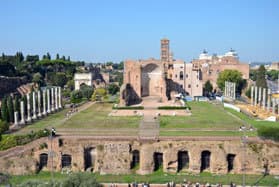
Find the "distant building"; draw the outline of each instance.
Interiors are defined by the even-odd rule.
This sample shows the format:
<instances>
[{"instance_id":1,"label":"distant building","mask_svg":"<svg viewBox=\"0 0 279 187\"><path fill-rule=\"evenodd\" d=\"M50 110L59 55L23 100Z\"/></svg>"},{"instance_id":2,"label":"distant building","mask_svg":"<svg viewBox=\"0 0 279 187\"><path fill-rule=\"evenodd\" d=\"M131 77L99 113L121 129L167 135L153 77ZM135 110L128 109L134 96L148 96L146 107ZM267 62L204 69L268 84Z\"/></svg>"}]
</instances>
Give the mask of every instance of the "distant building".
<instances>
[{"instance_id":1,"label":"distant building","mask_svg":"<svg viewBox=\"0 0 279 187\"><path fill-rule=\"evenodd\" d=\"M279 71L279 62L274 62L270 65L269 70L275 70Z\"/></svg>"},{"instance_id":2,"label":"distant building","mask_svg":"<svg viewBox=\"0 0 279 187\"><path fill-rule=\"evenodd\" d=\"M217 88L217 79L219 75L219 73L223 71L228 69L232 70L236 70L240 72L241 72L243 80L244 79L249 79L249 64L240 62L239 59L238 54L232 49L224 55L217 56L216 54L212 55L208 55L207 51L204 50L203 53L200 54L198 59L193 60L192 63L194 67L201 70L202 76L202 81L204 85L206 83L205 82L209 80L212 84L214 88Z\"/></svg>"},{"instance_id":3,"label":"distant building","mask_svg":"<svg viewBox=\"0 0 279 187\"><path fill-rule=\"evenodd\" d=\"M168 39L161 39L161 58L160 60L152 58L145 60L126 60L124 63L124 67L123 84L121 88L120 99L121 104L126 104L126 105L139 103L142 97L151 96L155 96L159 97L163 102L172 98L174 94L180 93L184 93L193 96L198 96L202 95L202 83L200 75L200 70L196 68L191 64L187 64L181 60L177 60L173 59L173 55L170 51Z\"/></svg>"},{"instance_id":4,"label":"distant building","mask_svg":"<svg viewBox=\"0 0 279 187\"><path fill-rule=\"evenodd\" d=\"M89 70L91 72L83 73L75 73L74 78L75 86L75 90L79 90L81 85L83 84L97 88L100 87L105 87L109 82L109 73L102 73L100 72L100 68L94 67L90 67Z\"/></svg>"}]
</instances>

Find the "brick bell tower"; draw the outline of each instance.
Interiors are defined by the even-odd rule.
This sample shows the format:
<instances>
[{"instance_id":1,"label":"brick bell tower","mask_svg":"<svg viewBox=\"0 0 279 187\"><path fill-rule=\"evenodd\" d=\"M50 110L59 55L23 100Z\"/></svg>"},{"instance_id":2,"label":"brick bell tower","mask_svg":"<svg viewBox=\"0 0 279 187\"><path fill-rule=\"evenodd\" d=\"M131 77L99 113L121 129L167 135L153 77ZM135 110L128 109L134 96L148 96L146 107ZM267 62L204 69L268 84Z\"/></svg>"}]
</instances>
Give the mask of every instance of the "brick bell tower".
<instances>
[{"instance_id":1,"label":"brick bell tower","mask_svg":"<svg viewBox=\"0 0 279 187\"><path fill-rule=\"evenodd\" d=\"M161 39L161 61L165 63L165 62L169 62L169 58L170 54L169 49L169 40L165 38L163 39Z\"/></svg>"}]
</instances>

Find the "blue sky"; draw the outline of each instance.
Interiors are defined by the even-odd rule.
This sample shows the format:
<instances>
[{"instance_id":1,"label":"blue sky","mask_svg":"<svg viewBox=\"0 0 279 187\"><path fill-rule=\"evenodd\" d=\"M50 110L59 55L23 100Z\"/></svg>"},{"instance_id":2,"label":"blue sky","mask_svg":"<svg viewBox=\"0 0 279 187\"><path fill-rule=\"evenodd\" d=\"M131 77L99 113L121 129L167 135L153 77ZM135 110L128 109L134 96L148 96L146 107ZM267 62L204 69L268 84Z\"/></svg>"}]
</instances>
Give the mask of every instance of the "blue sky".
<instances>
[{"instance_id":1,"label":"blue sky","mask_svg":"<svg viewBox=\"0 0 279 187\"><path fill-rule=\"evenodd\" d=\"M13 54L17 51L21 51L25 54L38 54L42 55L48 52L54 57L56 53L62 54L76 60L84 60L88 62L98 62L113 61L117 62L127 59L142 59L151 57L160 58L160 38L167 37L171 42L171 48L176 59L182 59L188 62L197 57L203 49L207 49L209 53L223 54L231 48L237 50L241 60L246 62L257 61L279 61L279 0L165 0L57 0L2 0L1 5L0 18L1 22L0 33L0 52L7 54Z\"/></svg>"}]
</instances>

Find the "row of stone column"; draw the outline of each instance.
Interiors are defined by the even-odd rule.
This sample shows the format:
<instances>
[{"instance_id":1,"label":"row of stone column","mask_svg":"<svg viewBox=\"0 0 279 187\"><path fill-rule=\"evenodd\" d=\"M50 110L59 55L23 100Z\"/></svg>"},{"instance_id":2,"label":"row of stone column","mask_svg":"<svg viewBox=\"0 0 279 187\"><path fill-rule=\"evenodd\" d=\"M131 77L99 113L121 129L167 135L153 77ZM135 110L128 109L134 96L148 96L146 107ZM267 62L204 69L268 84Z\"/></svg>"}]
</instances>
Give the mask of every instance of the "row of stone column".
<instances>
[{"instance_id":1,"label":"row of stone column","mask_svg":"<svg viewBox=\"0 0 279 187\"><path fill-rule=\"evenodd\" d=\"M27 94L27 114L25 114L25 108L24 103L22 100L20 103L20 108L21 118L19 121L19 111L15 111L14 114L14 124L17 125L19 124L24 125L25 123L29 123L32 121L47 115L48 114L56 111L62 108L62 106L61 87L50 87L52 88L47 88L41 91L41 90L32 93L32 96L31 94ZM32 98L33 103L32 112L31 110L31 96ZM41 97L43 97L43 103L41 103Z\"/></svg>"},{"instance_id":2,"label":"row of stone column","mask_svg":"<svg viewBox=\"0 0 279 187\"><path fill-rule=\"evenodd\" d=\"M272 108L272 113L275 114L275 110L276 104L278 108L279 100L279 99L273 98L271 94L271 90L269 89L259 87L255 86L251 86L251 105L254 106L258 106L265 110L270 111L271 106ZM279 110L277 110L277 114L278 112Z\"/></svg>"},{"instance_id":3,"label":"row of stone column","mask_svg":"<svg viewBox=\"0 0 279 187\"><path fill-rule=\"evenodd\" d=\"M224 96L227 97L231 98L231 99L235 100L236 96L236 83L227 81L225 81L225 87Z\"/></svg>"}]
</instances>

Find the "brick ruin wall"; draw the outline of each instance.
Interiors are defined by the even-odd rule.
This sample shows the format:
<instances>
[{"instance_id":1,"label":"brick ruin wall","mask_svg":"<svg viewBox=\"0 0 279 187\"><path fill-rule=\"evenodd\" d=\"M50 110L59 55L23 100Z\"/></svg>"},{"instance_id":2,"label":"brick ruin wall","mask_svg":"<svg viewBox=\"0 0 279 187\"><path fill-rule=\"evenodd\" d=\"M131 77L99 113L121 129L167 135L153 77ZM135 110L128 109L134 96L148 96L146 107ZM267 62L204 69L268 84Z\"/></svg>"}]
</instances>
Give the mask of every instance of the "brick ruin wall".
<instances>
[{"instance_id":1,"label":"brick ruin wall","mask_svg":"<svg viewBox=\"0 0 279 187\"><path fill-rule=\"evenodd\" d=\"M6 157L0 151L0 172L14 174L18 175L23 174L34 173L41 169L44 170L51 170L52 163L54 171L60 171L66 165L62 162L64 155L70 156L70 163L67 165L74 171L84 171L90 169L94 172L99 172L102 174L126 174L131 173L131 164L133 161L133 153L136 149L139 153L139 164L137 173L142 174L149 174L153 172L156 162L154 155L158 153L162 155L162 169L166 172L177 172L179 163L178 153L182 151L187 152L189 158L188 165L183 171L198 173L201 171L202 160L201 156L205 150L210 152L209 165L205 170L212 173L221 174L228 173L228 160L228 155L234 155L233 164L233 168L229 172L232 173L241 173L242 169L244 149L240 140L226 141L170 141L166 140L157 142L141 143L136 140L118 141L110 141L102 140L86 139L54 138L52 145L54 152L53 160L48 156L46 164L40 167L41 162L40 155L49 153L50 143L48 139L48 148L38 145L22 152L13 154ZM251 174L262 174L266 167L270 174L279 175L279 144L274 142L267 142L261 141L259 142L248 142L246 149L246 156L245 163L246 173ZM86 160L85 152L89 148L91 156L90 161Z\"/></svg>"}]
</instances>

